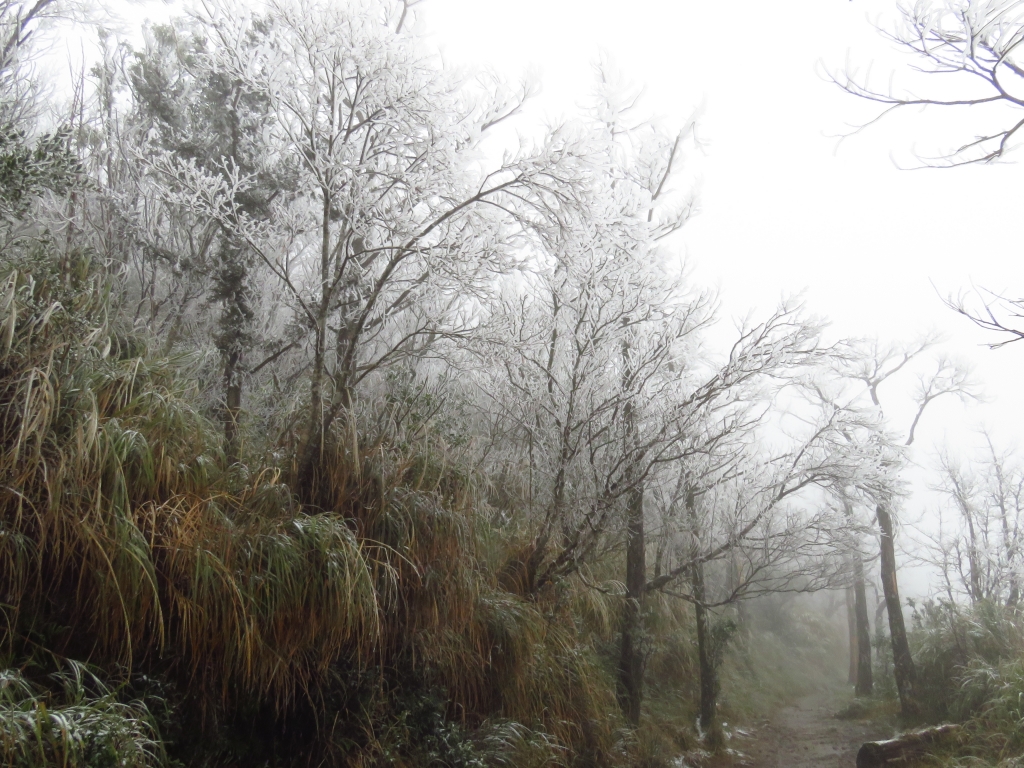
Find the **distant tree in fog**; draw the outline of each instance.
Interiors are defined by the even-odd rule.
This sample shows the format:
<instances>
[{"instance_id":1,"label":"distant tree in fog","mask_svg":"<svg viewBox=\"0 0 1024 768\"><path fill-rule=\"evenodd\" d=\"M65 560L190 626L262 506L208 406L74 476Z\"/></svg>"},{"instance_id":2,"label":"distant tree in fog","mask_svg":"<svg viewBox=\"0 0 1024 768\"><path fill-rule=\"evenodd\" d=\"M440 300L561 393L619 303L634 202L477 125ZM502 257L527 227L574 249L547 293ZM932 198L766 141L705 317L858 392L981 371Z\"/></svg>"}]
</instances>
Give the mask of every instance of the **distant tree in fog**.
<instances>
[{"instance_id":1,"label":"distant tree in fog","mask_svg":"<svg viewBox=\"0 0 1024 768\"><path fill-rule=\"evenodd\" d=\"M908 641L897 579L895 540L898 527L898 496L889 487L878 491L867 489L866 497L874 507L880 542L880 574L888 618L894 662L894 673L904 716L913 717L920 711L916 691L916 671ZM882 415L881 386L903 371L935 343L934 338L925 338L910 345L881 345L877 342L864 342L851 348L851 353L836 359L837 373L862 387L860 394ZM929 405L938 398L951 395L964 400L977 397L976 386L971 379L969 370L959 363L940 355L933 360L931 367L919 375L917 384L912 393L914 414L904 433L903 446L908 448L914 442L921 419ZM902 466L902 459L894 456L885 459L888 471L898 474Z\"/></svg>"},{"instance_id":2,"label":"distant tree in fog","mask_svg":"<svg viewBox=\"0 0 1024 768\"><path fill-rule=\"evenodd\" d=\"M939 478L934 487L944 498L938 511L939 529L927 535L925 559L939 569L947 597L952 602L965 595L972 603L987 601L1014 607L1019 604L1024 565L1023 536L1024 514L1024 466L1013 452L998 448L989 435L985 435L986 448L982 455L974 459L958 458L947 450L939 455Z\"/></svg>"}]
</instances>

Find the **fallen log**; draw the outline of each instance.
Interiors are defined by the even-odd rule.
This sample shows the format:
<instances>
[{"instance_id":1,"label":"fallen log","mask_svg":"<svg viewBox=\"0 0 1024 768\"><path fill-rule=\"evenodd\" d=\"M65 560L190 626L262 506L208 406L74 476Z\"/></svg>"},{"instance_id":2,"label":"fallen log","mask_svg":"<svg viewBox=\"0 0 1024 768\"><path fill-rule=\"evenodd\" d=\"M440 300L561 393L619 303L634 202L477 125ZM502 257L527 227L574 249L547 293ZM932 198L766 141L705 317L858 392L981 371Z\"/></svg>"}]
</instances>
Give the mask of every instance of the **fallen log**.
<instances>
[{"instance_id":1,"label":"fallen log","mask_svg":"<svg viewBox=\"0 0 1024 768\"><path fill-rule=\"evenodd\" d=\"M864 743L858 752L856 762L857 768L878 768L907 762L913 758L923 755L942 741L955 735L960 731L960 726L955 724L947 724L904 734L889 740Z\"/></svg>"}]
</instances>

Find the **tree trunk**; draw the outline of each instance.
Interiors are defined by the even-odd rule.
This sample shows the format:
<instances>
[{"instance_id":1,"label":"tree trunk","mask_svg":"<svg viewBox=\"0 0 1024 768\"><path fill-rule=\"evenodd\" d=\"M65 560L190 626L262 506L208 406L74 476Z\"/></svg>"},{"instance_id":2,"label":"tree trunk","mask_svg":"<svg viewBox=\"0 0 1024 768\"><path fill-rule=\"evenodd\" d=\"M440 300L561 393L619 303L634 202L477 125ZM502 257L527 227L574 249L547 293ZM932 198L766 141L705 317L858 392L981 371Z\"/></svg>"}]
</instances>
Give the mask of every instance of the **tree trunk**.
<instances>
[{"instance_id":1,"label":"tree trunk","mask_svg":"<svg viewBox=\"0 0 1024 768\"><path fill-rule=\"evenodd\" d=\"M871 662L870 632L864 580L863 564L859 553L854 553L854 605L856 629L857 649L856 687L855 692L857 696L870 696L873 689L873 680Z\"/></svg>"},{"instance_id":2,"label":"tree trunk","mask_svg":"<svg viewBox=\"0 0 1024 768\"><path fill-rule=\"evenodd\" d=\"M697 637L700 683L700 725L705 735L706 745L716 751L724 742L723 734L717 718L717 696L718 688L717 667L711 632L709 610L702 604L706 599L706 591L703 564L699 564L692 569L691 586L695 604L696 632Z\"/></svg>"},{"instance_id":3,"label":"tree trunk","mask_svg":"<svg viewBox=\"0 0 1024 768\"><path fill-rule=\"evenodd\" d=\"M628 723L635 728L639 726L643 693L644 656L642 616L644 596L646 591L646 571L642 488L631 488L627 496L626 586L626 597L623 613L619 668L620 690L620 705Z\"/></svg>"},{"instance_id":4,"label":"tree trunk","mask_svg":"<svg viewBox=\"0 0 1024 768\"><path fill-rule=\"evenodd\" d=\"M849 660L848 679L848 684L855 685L857 681L858 647L858 639L854 599L854 591L852 587L845 588L845 599L848 627Z\"/></svg>"},{"instance_id":5,"label":"tree trunk","mask_svg":"<svg viewBox=\"0 0 1024 768\"><path fill-rule=\"evenodd\" d=\"M724 744L724 736L717 718L717 699L718 687L716 651L711 633L709 610L705 607L706 597L706 584L703 563L697 561L698 552L696 543L699 539L700 522L698 518L693 489L689 488L685 497L686 510L695 546L691 554L697 564L691 568L691 592L694 600L700 683L700 724L705 736L705 743L711 749L715 751Z\"/></svg>"},{"instance_id":6,"label":"tree trunk","mask_svg":"<svg viewBox=\"0 0 1024 768\"><path fill-rule=\"evenodd\" d=\"M877 504L876 514L881 533L880 546L881 579L888 617L894 661L894 673L903 717L908 720L916 718L921 713L915 696L916 672L909 647L897 584L894 546L893 523L889 512L883 504Z\"/></svg>"},{"instance_id":7,"label":"tree trunk","mask_svg":"<svg viewBox=\"0 0 1024 768\"><path fill-rule=\"evenodd\" d=\"M325 397L324 386L328 377L326 368L327 362L328 326L331 304L331 221L333 211L331 189L326 184L321 188L322 196L321 237L319 275L321 292L315 317L313 362L310 380L309 424L305 443L300 454L297 479L300 493L305 502L319 503L317 486L319 481L317 476L323 453L324 442L327 436L324 426L325 408Z\"/></svg>"},{"instance_id":8,"label":"tree trunk","mask_svg":"<svg viewBox=\"0 0 1024 768\"><path fill-rule=\"evenodd\" d=\"M974 522L968 506L964 502L964 517L968 525L970 544L969 542L968 557L970 572L970 597L973 605L984 599L985 595L981 585L979 557Z\"/></svg>"},{"instance_id":9,"label":"tree trunk","mask_svg":"<svg viewBox=\"0 0 1024 768\"><path fill-rule=\"evenodd\" d=\"M225 396L224 423L224 449L226 462L229 466L239 461L238 430L238 423L241 407L241 397L242 389L238 369L239 355L236 351L226 355L224 376Z\"/></svg>"},{"instance_id":10,"label":"tree trunk","mask_svg":"<svg viewBox=\"0 0 1024 768\"><path fill-rule=\"evenodd\" d=\"M857 754L856 763L857 768L880 768L887 765L905 765L933 750L936 746L957 736L961 731L961 725L947 724L905 734L886 741L868 742L863 744Z\"/></svg>"}]
</instances>

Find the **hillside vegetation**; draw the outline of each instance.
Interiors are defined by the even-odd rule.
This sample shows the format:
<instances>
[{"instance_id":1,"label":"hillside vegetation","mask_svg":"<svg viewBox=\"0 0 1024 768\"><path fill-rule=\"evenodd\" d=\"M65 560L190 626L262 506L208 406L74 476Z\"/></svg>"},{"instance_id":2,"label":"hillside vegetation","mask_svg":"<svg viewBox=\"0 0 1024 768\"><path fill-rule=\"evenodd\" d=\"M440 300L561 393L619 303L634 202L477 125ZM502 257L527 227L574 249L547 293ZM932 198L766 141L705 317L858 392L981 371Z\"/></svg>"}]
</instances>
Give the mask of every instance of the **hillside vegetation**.
<instances>
[{"instance_id":1,"label":"hillside vegetation","mask_svg":"<svg viewBox=\"0 0 1024 768\"><path fill-rule=\"evenodd\" d=\"M824 339L825 324L791 299L715 338L716 296L688 281L673 240L694 209L681 174L694 125L667 133L638 111L638 94L607 61L597 66L594 93L573 119L508 139L534 87L449 69L415 31L413 3L282 1L251 8L219 0L144 29L135 45L99 31L99 60L78 82L68 104L48 94L32 67L33 41L78 8L48 0L0 8L0 476L0 762L15 766L589 766L662 768L724 749L733 722L763 717L794 696L830 684L847 665L835 589L857 586L860 611L877 523L893 586L893 520L907 493L900 474L910 440L895 437L877 404L877 386L929 348ZM948 713L1007 720L980 692L1020 674L1003 651L950 655L939 612L914 637L941 638L916 650ZM917 413L939 394L967 394L965 372L939 357ZM991 620L1017 632L1013 612ZM912 699L896 664L900 698Z\"/></svg>"}]
</instances>

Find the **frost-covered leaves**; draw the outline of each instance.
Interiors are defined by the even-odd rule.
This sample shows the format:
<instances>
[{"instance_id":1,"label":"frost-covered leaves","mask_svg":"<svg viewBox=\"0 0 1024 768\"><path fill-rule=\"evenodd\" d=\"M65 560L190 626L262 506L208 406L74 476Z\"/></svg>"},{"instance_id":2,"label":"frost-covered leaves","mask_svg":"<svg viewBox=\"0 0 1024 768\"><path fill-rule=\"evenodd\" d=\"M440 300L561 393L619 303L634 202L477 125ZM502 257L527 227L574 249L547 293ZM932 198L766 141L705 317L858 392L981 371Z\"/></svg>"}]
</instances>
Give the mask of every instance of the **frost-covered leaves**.
<instances>
[{"instance_id":1,"label":"frost-covered leaves","mask_svg":"<svg viewBox=\"0 0 1024 768\"><path fill-rule=\"evenodd\" d=\"M28 213L34 201L47 192L62 196L80 179L80 170L78 162L68 147L67 136L60 133L45 135L33 141L29 140L24 132L11 125L0 126L0 221L5 229Z\"/></svg>"}]
</instances>

